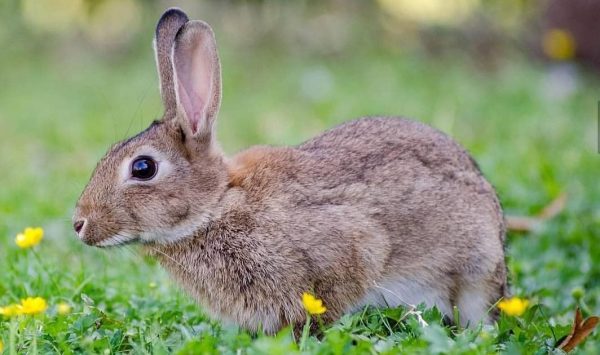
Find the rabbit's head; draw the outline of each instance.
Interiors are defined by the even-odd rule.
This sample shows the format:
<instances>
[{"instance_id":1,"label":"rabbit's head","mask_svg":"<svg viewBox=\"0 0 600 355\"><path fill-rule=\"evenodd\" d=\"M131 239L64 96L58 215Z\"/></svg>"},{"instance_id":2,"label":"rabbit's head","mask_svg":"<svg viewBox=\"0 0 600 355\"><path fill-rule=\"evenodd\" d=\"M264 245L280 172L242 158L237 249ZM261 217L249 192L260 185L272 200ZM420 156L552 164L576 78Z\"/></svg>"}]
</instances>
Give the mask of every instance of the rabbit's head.
<instances>
[{"instance_id":1,"label":"rabbit's head","mask_svg":"<svg viewBox=\"0 0 600 355\"><path fill-rule=\"evenodd\" d=\"M186 15L178 9L168 9L158 22L154 44L160 81L160 90L165 109L162 119L151 124L149 128L135 136L114 145L98 164L87 186L78 201L73 219L75 231L83 242L97 246L112 246L136 241L147 242L168 243L191 234L204 225L217 208L218 200L227 186L227 175L223 156L214 140L214 124L219 108L221 92L220 66L213 32L206 23L199 21L189 21Z\"/></svg>"}]
</instances>

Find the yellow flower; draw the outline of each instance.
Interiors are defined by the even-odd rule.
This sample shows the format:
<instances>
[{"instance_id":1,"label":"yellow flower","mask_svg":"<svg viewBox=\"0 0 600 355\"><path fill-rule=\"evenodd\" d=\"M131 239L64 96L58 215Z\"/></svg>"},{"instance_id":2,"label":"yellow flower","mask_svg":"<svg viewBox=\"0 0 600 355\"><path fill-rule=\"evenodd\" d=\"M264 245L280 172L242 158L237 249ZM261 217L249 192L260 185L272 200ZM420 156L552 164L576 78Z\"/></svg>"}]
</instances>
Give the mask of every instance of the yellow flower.
<instances>
[{"instance_id":1,"label":"yellow flower","mask_svg":"<svg viewBox=\"0 0 600 355\"><path fill-rule=\"evenodd\" d=\"M43 298L39 297L28 297L28 298L21 300L21 305L22 314L33 315L45 312L48 307L46 302Z\"/></svg>"},{"instance_id":2,"label":"yellow flower","mask_svg":"<svg viewBox=\"0 0 600 355\"><path fill-rule=\"evenodd\" d=\"M322 300L318 299L310 293L304 292L303 295L302 299L304 307L309 314L314 315L318 315L322 314L327 311L325 306L323 306Z\"/></svg>"},{"instance_id":3,"label":"yellow flower","mask_svg":"<svg viewBox=\"0 0 600 355\"><path fill-rule=\"evenodd\" d=\"M72 308L71 307L68 303L64 303L64 302L57 305L57 313L61 315L65 315L70 313Z\"/></svg>"},{"instance_id":4,"label":"yellow flower","mask_svg":"<svg viewBox=\"0 0 600 355\"><path fill-rule=\"evenodd\" d=\"M566 60L571 59L575 56L576 45L575 40L571 34L567 31L562 29L552 29L545 34L543 38L542 45L545 54L549 57L556 60Z\"/></svg>"},{"instance_id":5,"label":"yellow flower","mask_svg":"<svg viewBox=\"0 0 600 355\"><path fill-rule=\"evenodd\" d=\"M4 350L4 345L2 341L0 339L0 352L1 354Z\"/></svg>"},{"instance_id":6,"label":"yellow flower","mask_svg":"<svg viewBox=\"0 0 600 355\"><path fill-rule=\"evenodd\" d=\"M498 304L498 307L501 311L510 316L520 316L524 313L528 306L529 302L528 300L519 298L514 296L513 298L501 300Z\"/></svg>"},{"instance_id":7,"label":"yellow flower","mask_svg":"<svg viewBox=\"0 0 600 355\"><path fill-rule=\"evenodd\" d=\"M21 248L24 249L32 247L38 245L41 241L43 239L44 233L43 229L39 227L33 228L29 227L25 228L24 232L17 235L15 239L15 243Z\"/></svg>"},{"instance_id":8,"label":"yellow flower","mask_svg":"<svg viewBox=\"0 0 600 355\"><path fill-rule=\"evenodd\" d=\"M0 315L2 315L6 317L11 317L23 314L21 306L17 304L12 304L5 307L0 307Z\"/></svg>"}]
</instances>

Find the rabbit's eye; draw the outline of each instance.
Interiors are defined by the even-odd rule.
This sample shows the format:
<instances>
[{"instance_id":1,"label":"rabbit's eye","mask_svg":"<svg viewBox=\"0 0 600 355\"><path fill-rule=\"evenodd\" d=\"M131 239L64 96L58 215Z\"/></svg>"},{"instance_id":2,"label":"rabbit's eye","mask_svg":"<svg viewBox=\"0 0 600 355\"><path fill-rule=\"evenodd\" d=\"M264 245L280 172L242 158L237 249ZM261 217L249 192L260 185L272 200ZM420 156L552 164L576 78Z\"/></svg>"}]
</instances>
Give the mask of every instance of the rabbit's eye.
<instances>
[{"instance_id":1,"label":"rabbit's eye","mask_svg":"<svg viewBox=\"0 0 600 355\"><path fill-rule=\"evenodd\" d=\"M157 165L155 161L151 158L146 156L140 156L133 161L131 168L131 174L135 179L142 180L149 180L153 178L156 174L157 170Z\"/></svg>"}]
</instances>

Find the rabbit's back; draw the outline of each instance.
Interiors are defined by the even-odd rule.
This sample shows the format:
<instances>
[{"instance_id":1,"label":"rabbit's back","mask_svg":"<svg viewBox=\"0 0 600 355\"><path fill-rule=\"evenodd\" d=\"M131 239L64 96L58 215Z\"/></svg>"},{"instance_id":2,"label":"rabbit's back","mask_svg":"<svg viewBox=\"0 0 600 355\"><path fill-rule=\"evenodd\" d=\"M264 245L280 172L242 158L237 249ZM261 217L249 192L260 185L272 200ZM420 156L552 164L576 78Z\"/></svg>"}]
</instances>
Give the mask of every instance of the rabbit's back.
<instances>
[{"instance_id":1,"label":"rabbit's back","mask_svg":"<svg viewBox=\"0 0 600 355\"><path fill-rule=\"evenodd\" d=\"M366 182L375 182L383 179L372 173L373 169L383 173L390 172L393 176L399 169L413 171L415 176L419 174L441 177L448 181L462 182L468 185L481 180L481 174L475 162L465 150L448 136L425 124L402 118L375 117L359 119L340 125L300 145L300 150L320 159L324 165L333 164L344 168L340 173L351 180L357 178ZM324 170L334 172L334 168Z\"/></svg>"}]
</instances>

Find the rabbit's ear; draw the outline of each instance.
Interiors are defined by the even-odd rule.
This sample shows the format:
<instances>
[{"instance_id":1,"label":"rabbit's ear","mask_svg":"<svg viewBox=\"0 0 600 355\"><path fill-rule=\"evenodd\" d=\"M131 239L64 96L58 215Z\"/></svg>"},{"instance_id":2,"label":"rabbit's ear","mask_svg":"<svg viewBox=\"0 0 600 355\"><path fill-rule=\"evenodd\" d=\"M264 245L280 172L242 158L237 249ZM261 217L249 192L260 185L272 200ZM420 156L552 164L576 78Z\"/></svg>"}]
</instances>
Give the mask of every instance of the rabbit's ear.
<instances>
[{"instance_id":1,"label":"rabbit's ear","mask_svg":"<svg viewBox=\"0 0 600 355\"><path fill-rule=\"evenodd\" d=\"M173 76L173 69L171 56L176 34L183 25L188 22L188 17L184 12L177 8L171 8L166 10L158 22L155 33L154 46L156 61L160 83L160 89L161 95L166 112L175 112L176 108L176 99ZM173 115L165 115L166 118Z\"/></svg>"},{"instance_id":2,"label":"rabbit's ear","mask_svg":"<svg viewBox=\"0 0 600 355\"><path fill-rule=\"evenodd\" d=\"M206 138L211 138L213 127L219 108L221 97L221 79L220 64L213 32L209 25L201 21L189 21L181 28L176 37L172 57L174 70L175 88L178 109L183 120L182 126L194 136Z\"/></svg>"}]
</instances>

